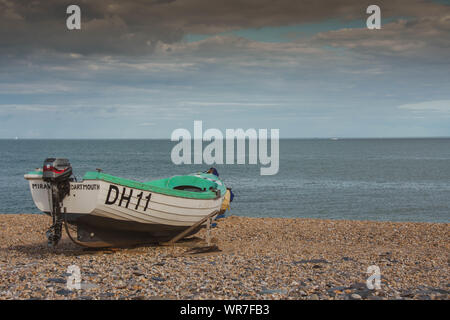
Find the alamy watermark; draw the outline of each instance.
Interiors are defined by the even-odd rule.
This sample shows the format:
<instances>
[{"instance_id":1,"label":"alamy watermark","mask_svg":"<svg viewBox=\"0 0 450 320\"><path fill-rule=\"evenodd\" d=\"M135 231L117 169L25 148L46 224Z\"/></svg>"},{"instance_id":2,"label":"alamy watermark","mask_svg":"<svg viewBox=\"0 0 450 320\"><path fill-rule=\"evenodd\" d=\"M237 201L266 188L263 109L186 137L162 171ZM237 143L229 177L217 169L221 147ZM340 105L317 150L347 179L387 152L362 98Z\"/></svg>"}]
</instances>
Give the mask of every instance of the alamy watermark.
<instances>
[{"instance_id":1,"label":"alamy watermark","mask_svg":"<svg viewBox=\"0 0 450 320\"><path fill-rule=\"evenodd\" d=\"M77 5L71 5L67 7L66 12L66 13L71 15L66 19L66 26L68 30L80 30L81 28L81 10L79 6Z\"/></svg>"},{"instance_id":2,"label":"alamy watermark","mask_svg":"<svg viewBox=\"0 0 450 320\"><path fill-rule=\"evenodd\" d=\"M370 5L366 10L366 14L371 14L366 21L366 25L368 29L381 29L381 10L379 6L375 5Z\"/></svg>"},{"instance_id":3,"label":"alamy watermark","mask_svg":"<svg viewBox=\"0 0 450 320\"><path fill-rule=\"evenodd\" d=\"M81 272L79 266L75 265L70 265L67 270L67 274L69 274L66 284L67 289L71 290L76 289L78 290L81 289Z\"/></svg>"},{"instance_id":4,"label":"alamy watermark","mask_svg":"<svg viewBox=\"0 0 450 320\"><path fill-rule=\"evenodd\" d=\"M367 269L366 273L370 275L367 279L366 281L366 285L368 289L373 290L373 289L380 290L381 288L381 275L380 268L376 265L372 265L367 268Z\"/></svg>"},{"instance_id":5,"label":"alamy watermark","mask_svg":"<svg viewBox=\"0 0 450 320\"><path fill-rule=\"evenodd\" d=\"M83 281L82 282L81 270L79 266L77 265L70 265L67 269L67 274L68 276L66 280L66 288L71 291L76 290L87 290L98 287L99 286L94 283L90 283Z\"/></svg>"},{"instance_id":6,"label":"alamy watermark","mask_svg":"<svg viewBox=\"0 0 450 320\"><path fill-rule=\"evenodd\" d=\"M278 173L279 169L279 129L270 129L270 156L268 153L268 129L235 129L226 129L225 135L218 129L211 128L203 132L203 125L202 121L194 121L194 132L192 136L189 130L182 128L177 129L172 132L171 141L180 141L173 148L171 152L171 159L174 164L206 164L210 165L215 164L245 164L248 157L248 164L254 165L259 164L265 166L260 168L260 175L274 175ZM203 146L203 141L210 142L204 149ZM247 140L248 142L248 153L246 152ZM226 146L224 155L224 141ZM235 151L235 144L238 145Z\"/></svg>"},{"instance_id":7,"label":"alamy watermark","mask_svg":"<svg viewBox=\"0 0 450 320\"><path fill-rule=\"evenodd\" d=\"M81 8L77 5L69 5L66 10L66 13L71 15L66 19L66 25L68 30L81 30ZM368 29L381 29L381 8L377 5L371 5L366 8L366 13L371 15L367 18L366 23Z\"/></svg>"}]
</instances>

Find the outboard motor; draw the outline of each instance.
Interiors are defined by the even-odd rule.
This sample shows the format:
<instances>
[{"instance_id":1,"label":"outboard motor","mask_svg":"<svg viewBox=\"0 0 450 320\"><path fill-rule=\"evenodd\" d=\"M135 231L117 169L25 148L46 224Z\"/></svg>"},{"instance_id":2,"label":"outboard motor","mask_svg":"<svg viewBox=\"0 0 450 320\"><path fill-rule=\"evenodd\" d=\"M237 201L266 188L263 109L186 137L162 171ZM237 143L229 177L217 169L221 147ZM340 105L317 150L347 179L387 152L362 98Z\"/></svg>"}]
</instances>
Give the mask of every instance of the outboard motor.
<instances>
[{"instance_id":1,"label":"outboard motor","mask_svg":"<svg viewBox=\"0 0 450 320\"><path fill-rule=\"evenodd\" d=\"M49 182L57 182L69 179L72 174L72 168L68 159L58 158L48 158L44 161L43 172L43 180Z\"/></svg>"},{"instance_id":2,"label":"outboard motor","mask_svg":"<svg viewBox=\"0 0 450 320\"><path fill-rule=\"evenodd\" d=\"M53 219L53 223L46 233L48 241L48 247L55 247L61 238L62 224L63 221L61 212L62 202L65 197L70 194L70 184L72 173L72 168L68 159L56 158L48 158L44 161L43 170L43 181L50 183L51 201L51 215Z\"/></svg>"}]
</instances>

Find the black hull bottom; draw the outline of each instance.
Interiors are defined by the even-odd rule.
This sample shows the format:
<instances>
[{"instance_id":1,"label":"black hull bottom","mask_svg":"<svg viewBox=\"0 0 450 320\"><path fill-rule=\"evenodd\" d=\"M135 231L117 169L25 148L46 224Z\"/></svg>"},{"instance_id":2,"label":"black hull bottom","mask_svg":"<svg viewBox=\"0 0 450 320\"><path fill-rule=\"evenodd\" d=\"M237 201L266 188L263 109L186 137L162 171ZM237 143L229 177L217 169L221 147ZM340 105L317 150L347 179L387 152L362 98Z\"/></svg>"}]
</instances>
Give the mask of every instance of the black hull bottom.
<instances>
[{"instance_id":1,"label":"black hull bottom","mask_svg":"<svg viewBox=\"0 0 450 320\"><path fill-rule=\"evenodd\" d=\"M186 230L189 227L173 226L158 224L146 224L129 221L125 221L85 214L77 214L69 213L66 218L68 223L77 227L77 235L76 240L88 244L94 244L103 243L107 246L116 246L157 243L169 241L177 235ZM185 236L190 236L198 232L204 226L200 226Z\"/></svg>"}]
</instances>

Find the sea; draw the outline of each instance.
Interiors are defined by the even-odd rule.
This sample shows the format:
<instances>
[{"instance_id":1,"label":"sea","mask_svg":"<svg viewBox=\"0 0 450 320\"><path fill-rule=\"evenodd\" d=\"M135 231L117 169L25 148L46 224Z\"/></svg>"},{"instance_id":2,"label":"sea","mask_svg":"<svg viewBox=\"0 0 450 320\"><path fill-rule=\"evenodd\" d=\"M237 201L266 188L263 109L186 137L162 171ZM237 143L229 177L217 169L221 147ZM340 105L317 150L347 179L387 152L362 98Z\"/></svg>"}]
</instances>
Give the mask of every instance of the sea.
<instances>
[{"instance_id":1,"label":"sea","mask_svg":"<svg viewBox=\"0 0 450 320\"><path fill-rule=\"evenodd\" d=\"M260 175L261 164L230 164L214 165L227 186L232 188L235 197L228 214L237 216L367 220L387 221L450 222L450 138L404 139L281 139L279 146L279 172L275 175ZM0 213L10 214L25 213L40 213L33 203L28 184L22 175L41 166L46 157L61 157L70 159L76 178L80 181L86 171L94 171L98 168L109 174L139 181L145 181L207 170L211 165L174 165L171 159L171 151L176 143L168 140L20 140L0 140Z\"/></svg>"}]
</instances>

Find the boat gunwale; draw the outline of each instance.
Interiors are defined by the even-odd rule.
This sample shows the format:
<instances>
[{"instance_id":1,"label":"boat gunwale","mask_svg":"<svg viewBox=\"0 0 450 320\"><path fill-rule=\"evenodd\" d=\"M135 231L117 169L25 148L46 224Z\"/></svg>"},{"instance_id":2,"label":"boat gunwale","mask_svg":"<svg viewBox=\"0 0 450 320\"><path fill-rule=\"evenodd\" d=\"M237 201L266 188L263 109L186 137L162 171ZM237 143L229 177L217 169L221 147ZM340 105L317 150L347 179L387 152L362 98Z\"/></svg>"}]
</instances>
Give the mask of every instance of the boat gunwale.
<instances>
[{"instance_id":1,"label":"boat gunwale","mask_svg":"<svg viewBox=\"0 0 450 320\"><path fill-rule=\"evenodd\" d=\"M219 188L219 195L215 192L207 190L203 192L195 192L165 188L163 188L156 186L150 185L137 181L118 177L100 172L87 171L82 180L77 183L81 183L85 181L97 180L98 181L103 181L117 185L155 193L170 196L189 199L208 200L216 200L222 196ZM35 172L30 172L24 176L26 180L37 179L42 178L42 171L33 171Z\"/></svg>"}]
</instances>

